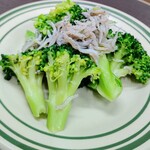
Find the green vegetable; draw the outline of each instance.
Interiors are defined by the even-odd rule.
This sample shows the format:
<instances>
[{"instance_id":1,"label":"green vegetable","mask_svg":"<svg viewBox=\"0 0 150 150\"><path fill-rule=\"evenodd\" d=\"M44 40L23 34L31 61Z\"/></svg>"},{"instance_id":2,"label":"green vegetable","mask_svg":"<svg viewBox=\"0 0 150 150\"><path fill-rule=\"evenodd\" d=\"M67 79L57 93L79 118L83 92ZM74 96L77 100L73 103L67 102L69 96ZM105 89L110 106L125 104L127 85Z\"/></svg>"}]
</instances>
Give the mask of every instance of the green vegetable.
<instances>
[{"instance_id":1,"label":"green vegetable","mask_svg":"<svg viewBox=\"0 0 150 150\"><path fill-rule=\"evenodd\" d=\"M45 104L43 91L42 86L43 74L42 72L38 72L41 61L42 52L34 50L35 51L30 51L19 54L15 54L5 55L3 54L1 55L2 59L0 60L0 64L2 67L3 71L5 75L5 79L10 80L12 76L14 76L15 75L21 85L23 89L27 100L29 105L32 112L35 117L39 117L41 113L46 113L46 108Z\"/></svg>"},{"instance_id":2,"label":"green vegetable","mask_svg":"<svg viewBox=\"0 0 150 150\"><path fill-rule=\"evenodd\" d=\"M80 21L81 20L82 22L82 19L86 19L84 15L82 13L88 10L84 9L83 9L78 5L77 4L73 6L69 9L69 13L71 14L70 23L74 24L75 19L76 20Z\"/></svg>"},{"instance_id":3,"label":"green vegetable","mask_svg":"<svg viewBox=\"0 0 150 150\"><path fill-rule=\"evenodd\" d=\"M48 30L49 31L52 32L52 28L49 24L49 21L52 21L54 23L61 21L64 17L65 16L69 14L70 14L70 21L73 25L75 20L81 20L86 18L82 15L82 11L83 12L87 10L81 8L78 4L75 3L70 0L66 0L61 3L57 4L54 10L51 10L49 14L47 15L42 14L38 16L38 17L35 21L34 25L37 30L38 28L38 32L39 30L43 35L47 35Z\"/></svg>"},{"instance_id":4,"label":"green vegetable","mask_svg":"<svg viewBox=\"0 0 150 150\"><path fill-rule=\"evenodd\" d=\"M103 54L99 56L98 62L97 64L101 71L101 74L100 74L98 79L92 81L88 86L95 90L101 95L108 100L111 101L115 100L120 94L122 91L122 84L120 79L116 76L115 76L111 70L110 65L110 63L106 55L104 54Z\"/></svg>"},{"instance_id":5,"label":"green vegetable","mask_svg":"<svg viewBox=\"0 0 150 150\"><path fill-rule=\"evenodd\" d=\"M29 30L27 30L26 33L25 38L26 36L26 40L31 39L29 40L34 39L35 39L35 33Z\"/></svg>"},{"instance_id":6,"label":"green vegetable","mask_svg":"<svg viewBox=\"0 0 150 150\"><path fill-rule=\"evenodd\" d=\"M60 21L62 16L66 15L66 14L69 10L71 8L75 5L77 5L75 3L70 0L65 0L67 1L64 1L56 5L55 9L51 11L50 12L48 16L50 20L51 19L53 22L57 22ZM59 19L58 17L59 15L60 17ZM58 20L55 19L57 18Z\"/></svg>"},{"instance_id":7,"label":"green vegetable","mask_svg":"<svg viewBox=\"0 0 150 150\"><path fill-rule=\"evenodd\" d=\"M27 31L26 36L27 42L27 47L33 49L17 54L1 54L0 66L1 66L6 80L10 80L14 76L16 77L23 89L28 103L33 114L33 116L38 117L42 114L47 112L47 128L52 132L60 131L64 129L72 106L72 101L76 96L76 92L79 87L87 86L98 92L102 96L108 100L113 101L119 96L122 91L121 77L129 75L135 78L139 82L144 84L147 83L150 77L150 57L144 49L139 41L134 38L131 34L119 32L120 33L115 33L110 29L106 38L112 38L118 34L116 45L117 50L108 54L100 54L95 64L94 60L89 55L81 53L68 44L59 45L50 43L51 38L43 44L42 42L48 38L48 32L54 32L50 22L56 23L62 20L68 13L70 17L70 23L74 25L76 20L81 21L86 18L81 14L87 10L83 9L77 4L69 0L67 0L57 5L48 15L41 14L35 21L34 27L38 30L35 34L31 31ZM47 84L48 94L46 99L43 90L43 84ZM83 46L86 52L87 46ZM76 42L81 42L79 38ZM36 43L33 41L40 40ZM97 7L92 9L98 9ZM84 38L90 38L89 36ZM52 45L49 48L48 45Z\"/></svg>"},{"instance_id":8,"label":"green vegetable","mask_svg":"<svg viewBox=\"0 0 150 150\"><path fill-rule=\"evenodd\" d=\"M118 38L116 43L117 47L117 50L109 56L111 63L111 69L115 75L119 77L120 78L128 75L132 77L138 82L145 84L147 83L150 77L150 57L144 49L139 41L132 36L132 34L119 32L118 34ZM110 32L112 32L111 30Z\"/></svg>"},{"instance_id":9,"label":"green vegetable","mask_svg":"<svg viewBox=\"0 0 150 150\"><path fill-rule=\"evenodd\" d=\"M62 45L60 46L54 45L49 48L45 49L45 58L47 57L48 62L46 64L43 68L44 71L46 75L48 86L49 95L47 100L48 110L47 126L50 131L54 132L59 131L64 129L71 107L71 102L67 102L69 98L73 97L83 79L89 76L91 76L91 78L96 78L100 75L100 71L92 60L87 56L82 54L78 54L74 53L75 50L69 45Z\"/></svg>"}]
</instances>

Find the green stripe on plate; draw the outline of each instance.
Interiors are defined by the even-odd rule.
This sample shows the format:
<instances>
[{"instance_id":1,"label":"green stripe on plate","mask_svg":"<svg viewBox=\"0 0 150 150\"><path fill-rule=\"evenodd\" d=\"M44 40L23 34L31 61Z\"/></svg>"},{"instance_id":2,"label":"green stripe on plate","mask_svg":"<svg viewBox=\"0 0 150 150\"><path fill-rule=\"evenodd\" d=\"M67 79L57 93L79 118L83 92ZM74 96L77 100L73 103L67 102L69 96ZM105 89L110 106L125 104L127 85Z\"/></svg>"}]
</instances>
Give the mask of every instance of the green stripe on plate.
<instances>
[{"instance_id":1,"label":"green stripe on plate","mask_svg":"<svg viewBox=\"0 0 150 150\"><path fill-rule=\"evenodd\" d=\"M18 24L9 30L0 40L1 43L5 37L12 31L19 26L26 22L36 18L37 17L33 17L33 18L28 19ZM138 30L133 26L129 24L129 23L124 20L117 17L118 16L110 15L118 19L127 24L133 28L146 39L149 44L150 42L139 30ZM15 15L12 19L11 17L12 20L14 17L20 16L18 15L24 14L22 13L20 14L19 14L16 16ZM29 11L25 11L28 12L33 11L31 10ZM48 7L43 7L46 8ZM35 10L37 9L32 9Z\"/></svg>"},{"instance_id":2,"label":"green stripe on plate","mask_svg":"<svg viewBox=\"0 0 150 150\"><path fill-rule=\"evenodd\" d=\"M55 135L39 130L27 124L14 115L13 113L9 111L7 107L1 102L3 107L5 108L5 110L17 120L26 126L30 128L43 134L44 134L55 137L67 139L75 139L79 140L84 139L96 138L104 136L115 133L116 132L121 130L126 127L132 123L143 114L143 113L147 107L150 101L150 94L148 98L148 99L141 110L140 109L139 113L128 122L120 127L116 128L115 130L100 134L91 136L81 137L71 137ZM143 34L132 25L133 24L140 29L149 37L150 37L150 32L149 32L139 24L123 14L116 10L111 10L111 8L105 8L105 6L102 7L102 8L119 16L123 18L124 19L121 19L115 16L117 18L131 26L133 28L142 35ZM24 6L9 12L9 13L4 14L1 18L1 21L8 17L9 16L23 10L37 6L45 5L50 4L55 4L61 1L55 1L53 2L45 2L39 3L39 2ZM116 143L103 147L95 148L99 150L102 149L107 149L124 143L132 139L137 136L143 131L146 129L149 124L148 124L136 133L128 138ZM121 148L128 149L134 148L140 145L149 139L147 138L149 134L148 133L134 142L124 147ZM30 140L31 139L27 139L21 135L17 133L8 127L3 123L3 127L4 126L10 131L20 137L32 143L46 148L57 149L59 149L54 147L44 145ZM19 148L23 148L27 145L24 144L19 142L3 132L4 131L1 131L3 138L4 138L15 145L19 147L18 145L22 146ZM84 5L95 6L96 3L93 4L85 2L79 2L79 4ZM14 16L2 23L3 25L9 21L9 20L22 14L24 13L20 13L20 14ZM27 12L32 11L40 8L36 8L25 12ZM20 23L12 29L11 30L18 26L23 23ZM150 43L150 42L145 36L144 38ZM39 7L41 8L45 8L49 6L44 6L46 7ZM29 149L31 147L26 147L26 149ZM126 20L130 21L128 22L124 21ZM24 20L23 24L25 22ZM4 38L5 37L1 38L4 39ZM131 24L128 23L130 22Z\"/></svg>"},{"instance_id":3,"label":"green stripe on plate","mask_svg":"<svg viewBox=\"0 0 150 150\"><path fill-rule=\"evenodd\" d=\"M36 128L29 126L31 125L28 125L18 118L11 112L10 113L8 109L5 105L5 109L15 118L20 122L21 122L25 125L33 129L34 130L35 130L44 134L46 134L52 136L59 137L59 138L74 139L82 139L93 138L100 137L115 133L116 132L126 127L136 120L138 118L142 113L140 114L141 113L137 113L140 115L136 115L136 117L135 117L127 123L116 129L115 130L100 134L91 136L81 137L72 137L62 136L50 134L46 132L40 131L42 130L34 129ZM2 37L1 41L6 37L8 33L9 33L14 29L20 25L34 18L30 18L30 19L24 21L20 23L11 29ZM140 30L138 30L133 27L138 32L143 36L144 36L143 34L138 31ZM128 24L125 20L122 20L124 22L131 26L132 25ZM150 98L148 96L148 102ZM15 14L16 12L18 10L15 10ZM19 13L17 16L20 15ZM45 5L44 9L46 7ZM114 16L115 17L117 18L118 17ZM31 11L33 10L28 10ZM118 12L117 14L119 15ZM147 40L149 43L148 39ZM19 10L21 10L20 8ZM113 13L115 13L114 11ZM120 18L117 19L120 19L121 20ZM142 112L141 110L140 112ZM148 106L148 103L147 104ZM3 105L4 107L4 104Z\"/></svg>"},{"instance_id":4,"label":"green stripe on plate","mask_svg":"<svg viewBox=\"0 0 150 150\"><path fill-rule=\"evenodd\" d=\"M132 150L143 144L149 140L150 138L150 131L148 132L144 135L135 141L125 146L118 149L116 150Z\"/></svg>"},{"instance_id":5,"label":"green stripe on plate","mask_svg":"<svg viewBox=\"0 0 150 150\"><path fill-rule=\"evenodd\" d=\"M130 121L123 125L115 129L114 130L99 134L91 136L79 137L75 137L65 136L57 135L42 131L31 126L26 123L13 114L4 104L1 100L1 103L2 105L8 113L18 121L24 125L40 133L50 136L59 138L70 139L78 140L85 139L89 139L102 137L112 134L121 130L128 126L141 116L147 107L150 101L150 94L148 98L148 99L142 108L137 115L130 120Z\"/></svg>"},{"instance_id":6,"label":"green stripe on plate","mask_svg":"<svg viewBox=\"0 0 150 150\"><path fill-rule=\"evenodd\" d=\"M21 15L31 11L38 10L40 8L36 8L31 10L25 11L14 16L5 21L1 24L0 25L1 27L7 23L9 21ZM50 8L47 6L43 7L45 6L41 7L39 7L43 9L44 8ZM17 11L17 10L16 9L16 11ZM18 9L18 11L19 11L19 10Z\"/></svg>"},{"instance_id":7,"label":"green stripe on plate","mask_svg":"<svg viewBox=\"0 0 150 150\"><path fill-rule=\"evenodd\" d=\"M37 18L35 17L33 18L32 18L25 20L22 22L18 24L12 28L0 39L0 44L2 42L7 35L19 26L22 25L22 24L32 20L33 19Z\"/></svg>"},{"instance_id":8,"label":"green stripe on plate","mask_svg":"<svg viewBox=\"0 0 150 150\"><path fill-rule=\"evenodd\" d=\"M5 133L1 130L0 129L0 134L3 138L11 143L16 146L25 150L37 150L35 148L31 147L28 146L20 142L19 142L15 139L11 137Z\"/></svg>"},{"instance_id":9,"label":"green stripe on plate","mask_svg":"<svg viewBox=\"0 0 150 150\"><path fill-rule=\"evenodd\" d=\"M45 1L44 2L40 1L42 2L37 2L25 5L23 6L25 7L18 7L18 9L13 10L8 13L7 12L5 16L5 13L3 17L1 17L1 21L8 17L9 16L19 11L21 11L28 8L32 8L34 5L34 7L43 5L52 4L60 3L62 1L52 1L54 2L47 1L49 2ZM118 9L113 8L114 10L111 9L111 7L103 5L102 8L103 9L107 11L111 12L120 16L126 20L127 20L138 27L146 34L150 37L150 32L149 32L139 24L131 19L124 14L127 14L120 11L116 10ZM94 3L92 4L89 2L90 3L86 2L78 2L78 4L83 5L92 6L92 7L96 5L96 4L100 5L102 4ZM17 15L15 16L14 16L8 20L3 23L2 24L2 25L6 23L13 18L19 16ZM41 8L45 8L47 7L47 8L50 6L44 6L46 7L39 7ZM35 10L40 8L36 8L34 9L28 11L30 11ZM125 22L124 20L119 18L121 20ZM135 19L137 20L136 17ZM25 13L24 11L23 13ZM131 24L130 25L131 27Z\"/></svg>"},{"instance_id":10,"label":"green stripe on plate","mask_svg":"<svg viewBox=\"0 0 150 150\"><path fill-rule=\"evenodd\" d=\"M118 15L119 17L120 15L123 19L118 18L121 20L125 22L124 20L128 20L128 21L136 26L141 29L144 33L150 37L150 32L144 28L139 24L128 17L116 11L112 10L108 8L105 8L106 11L109 11ZM132 25L128 23L128 24L134 28L135 29ZM149 43L150 43L150 42L148 39ZM137 20L136 17L135 19ZM126 23L127 23L127 22L126 21ZM143 24L143 23L142 22L142 24ZM138 30L137 29L137 31L138 31Z\"/></svg>"},{"instance_id":11,"label":"green stripe on plate","mask_svg":"<svg viewBox=\"0 0 150 150\"><path fill-rule=\"evenodd\" d=\"M148 123L141 129L140 130L129 137L125 139L120 141L106 146L100 147L89 149L87 150L103 150L115 147L125 143L136 137L141 133L148 127L149 127L150 123L150 122ZM22 135L21 135L7 126L5 123L1 122L1 123L5 128L17 136L33 144L46 148L51 149L63 150L65 149L49 146L50 145L45 145L34 141L25 137ZM127 150L132 144L132 147L136 147L142 144L148 140L149 139L147 134L147 132L144 136L139 138L138 141L139 142L137 146L137 141L135 144L135 141L133 146L132 143L126 146ZM6 133L2 132L4 134L1 134L3 138L4 138L13 144L17 145L16 146L20 145L19 146L24 146L19 144L21 143L18 140L18 143L16 139L14 144L14 139L13 141L11 137L10 139L10 135L9 137ZM65 150L67 150L66 147ZM24 147L20 147L22 148ZM122 150L121 148L120 150Z\"/></svg>"},{"instance_id":12,"label":"green stripe on plate","mask_svg":"<svg viewBox=\"0 0 150 150\"><path fill-rule=\"evenodd\" d=\"M7 126L6 124L1 121L0 122L2 125L3 126L12 133L16 135L17 136L22 139L38 146L50 149L56 150L60 149L58 150L68 150L66 149L58 148L47 145L42 144L29 139L18 133L12 129ZM25 150L32 150L32 148L24 144L19 141L18 141L15 139L11 137L2 131L0 129L0 134L3 138L16 146L24 149ZM35 150L34 148L33 150Z\"/></svg>"},{"instance_id":13,"label":"green stripe on plate","mask_svg":"<svg viewBox=\"0 0 150 150\"><path fill-rule=\"evenodd\" d=\"M31 8L37 6L45 5L50 4L56 4L60 2L61 1L56 1L50 2L42 1L45 2L41 4L40 2L36 2L29 4L24 5L13 9L3 14L1 18L0 17L1 21L10 16L13 14L17 13L19 11L26 10L24 9ZM5 24L8 20L5 22L4 22Z\"/></svg>"}]
</instances>

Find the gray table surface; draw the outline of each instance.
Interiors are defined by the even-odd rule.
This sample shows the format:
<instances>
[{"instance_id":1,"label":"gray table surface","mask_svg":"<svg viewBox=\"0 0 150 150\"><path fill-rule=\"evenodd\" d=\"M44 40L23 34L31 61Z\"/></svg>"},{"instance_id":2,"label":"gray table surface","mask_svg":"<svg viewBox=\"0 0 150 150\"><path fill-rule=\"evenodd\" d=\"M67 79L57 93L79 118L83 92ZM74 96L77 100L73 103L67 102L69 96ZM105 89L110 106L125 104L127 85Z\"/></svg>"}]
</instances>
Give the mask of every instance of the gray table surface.
<instances>
[{"instance_id":1,"label":"gray table surface","mask_svg":"<svg viewBox=\"0 0 150 150\"><path fill-rule=\"evenodd\" d=\"M133 16L145 24L150 27L150 5L148 5L137 0L89 0L91 1L103 4L116 8ZM28 3L37 1L39 0L0 0L0 14L1 14L18 6Z\"/></svg>"}]
</instances>

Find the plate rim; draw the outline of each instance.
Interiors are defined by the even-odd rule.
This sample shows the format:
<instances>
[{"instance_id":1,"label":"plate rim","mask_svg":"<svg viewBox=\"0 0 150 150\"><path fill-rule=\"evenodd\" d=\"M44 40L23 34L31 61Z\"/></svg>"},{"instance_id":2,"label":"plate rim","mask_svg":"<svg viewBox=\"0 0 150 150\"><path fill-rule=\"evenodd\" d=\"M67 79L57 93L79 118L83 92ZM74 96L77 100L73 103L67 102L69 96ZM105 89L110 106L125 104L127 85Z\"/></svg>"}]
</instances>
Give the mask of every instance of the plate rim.
<instances>
[{"instance_id":1,"label":"plate rim","mask_svg":"<svg viewBox=\"0 0 150 150\"><path fill-rule=\"evenodd\" d=\"M51 2L49 1L40 1L36 2L33 2L20 6L13 9L2 14L4 15L10 12L11 13L13 11L18 9L19 8L24 8L26 6L33 4L35 5L36 3L47 2ZM114 10L118 11L122 13L124 13L124 15L128 15L128 14L125 13L119 10L109 6L105 5L99 3L91 2L84 1L84 5L85 4L96 4L106 7L110 7L108 8L113 9L111 8L116 9ZM75 1L80 3L81 2L82 4L83 1ZM133 19L138 20L136 18ZM144 24L142 22L139 23ZM133 17L131 16L129 15L130 17ZM145 23L144 25L146 26ZM0 100L1 102L1 98ZM56 1L57 1L58 0L56 0ZM59 2L60 2L60 1L59 0ZM149 95L149 97L150 97L150 96ZM148 97L148 99L149 99L149 98Z\"/></svg>"}]
</instances>

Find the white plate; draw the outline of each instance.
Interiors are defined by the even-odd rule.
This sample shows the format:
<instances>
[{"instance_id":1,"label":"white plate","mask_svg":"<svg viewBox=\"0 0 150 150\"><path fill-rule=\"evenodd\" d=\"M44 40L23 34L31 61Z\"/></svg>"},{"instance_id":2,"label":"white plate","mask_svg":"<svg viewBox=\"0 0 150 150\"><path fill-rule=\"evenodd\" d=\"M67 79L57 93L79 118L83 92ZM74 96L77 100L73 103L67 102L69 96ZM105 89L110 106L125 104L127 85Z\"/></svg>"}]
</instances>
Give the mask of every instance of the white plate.
<instances>
[{"instance_id":1,"label":"white plate","mask_svg":"<svg viewBox=\"0 0 150 150\"><path fill-rule=\"evenodd\" d=\"M26 150L35 149L43 150L48 149L96 149L100 150L109 149L132 149L142 144L142 148L147 149L149 144L145 144L148 139L149 123L149 114L148 110L150 99L149 92L150 84L143 86L139 84L132 83L129 79L125 79L123 92L117 100L111 103L106 102L103 98L97 95L91 91L85 88L78 90L79 96L78 100L74 101L67 125L64 131L54 134L49 132L46 127L46 123L45 119L37 120L33 118L25 99L23 92L15 79L13 79L9 82L3 79L3 75L0 71L0 95L1 103L0 108L1 130L1 147L4 146L8 149L16 150L21 148ZM1 16L1 22L0 37L1 41L0 48L0 53L15 53L20 50L25 40L24 36L27 29L34 30L33 23L33 19L42 13L48 13L50 9L54 7L59 1L39 1L39 2L27 4L7 12ZM132 33L137 38L138 38L150 55L150 35L149 28L139 21L132 17L122 12L110 7L103 5L100 6L111 14L111 19L117 22L117 26L127 32ZM81 1L77 1L81 6L90 8L96 5L96 3Z\"/></svg>"}]
</instances>

